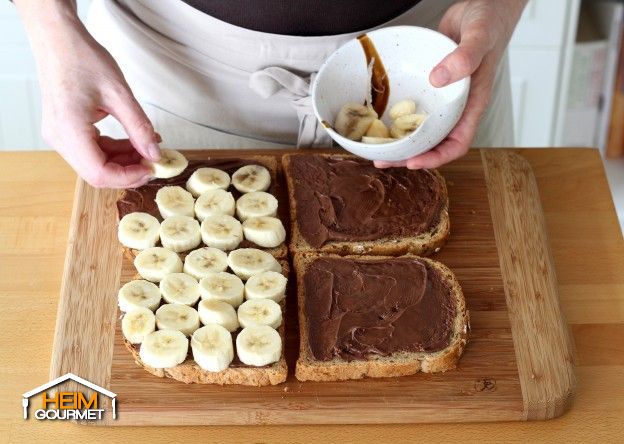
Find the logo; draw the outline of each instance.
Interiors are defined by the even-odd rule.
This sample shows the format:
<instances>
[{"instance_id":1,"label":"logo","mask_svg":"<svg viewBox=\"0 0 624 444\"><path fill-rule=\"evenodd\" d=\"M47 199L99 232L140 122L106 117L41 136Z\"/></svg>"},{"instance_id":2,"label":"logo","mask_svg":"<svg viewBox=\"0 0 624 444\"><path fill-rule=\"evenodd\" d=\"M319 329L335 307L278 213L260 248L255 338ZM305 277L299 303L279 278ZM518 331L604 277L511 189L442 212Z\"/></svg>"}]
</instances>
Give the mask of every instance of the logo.
<instances>
[{"instance_id":1,"label":"logo","mask_svg":"<svg viewBox=\"0 0 624 444\"><path fill-rule=\"evenodd\" d=\"M110 398L112 407L112 418L116 420L116 394L71 373L68 373L22 395L23 417L28 420L29 414L29 400L36 395L40 395L40 407L34 411L34 417L39 420L101 420L106 410L101 407L101 395ZM80 391L56 391L51 395L48 390L68 380L71 380L94 391L90 395ZM35 401L34 397L33 406L37 405Z\"/></svg>"}]
</instances>

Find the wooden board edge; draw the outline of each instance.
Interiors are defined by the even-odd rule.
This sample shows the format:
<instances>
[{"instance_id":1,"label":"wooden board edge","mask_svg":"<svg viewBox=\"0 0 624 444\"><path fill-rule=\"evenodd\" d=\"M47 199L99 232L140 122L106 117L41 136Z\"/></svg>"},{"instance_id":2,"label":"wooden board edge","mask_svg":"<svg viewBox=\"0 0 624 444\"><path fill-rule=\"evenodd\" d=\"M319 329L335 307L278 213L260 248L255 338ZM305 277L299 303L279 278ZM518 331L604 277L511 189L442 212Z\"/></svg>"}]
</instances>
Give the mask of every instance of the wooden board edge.
<instances>
[{"instance_id":1,"label":"wooden board edge","mask_svg":"<svg viewBox=\"0 0 624 444\"><path fill-rule=\"evenodd\" d=\"M50 366L50 380L70 372L104 388L108 388L110 383L116 314L116 294L120 276L122 252L117 242L116 205L118 190L92 188L79 177L76 186L58 307ZM89 391L70 381L68 390ZM108 400L102 396L102 408L107 408ZM90 273L97 269L99 273Z\"/></svg>"},{"instance_id":2,"label":"wooden board edge","mask_svg":"<svg viewBox=\"0 0 624 444\"><path fill-rule=\"evenodd\" d=\"M528 161L521 156L508 150L481 149L481 153L495 235L503 278L524 404L523 420L549 419L562 415L571 405L576 386L574 367L573 341L559 304L557 281L536 179Z\"/></svg>"},{"instance_id":3,"label":"wooden board edge","mask_svg":"<svg viewBox=\"0 0 624 444\"><path fill-rule=\"evenodd\" d=\"M405 424L498 422L507 421L518 421L520 413L515 407L516 403L509 403L503 406L499 403L491 408L458 408L447 411L438 407L424 407L416 410L406 407L395 409L363 408L332 408L317 406L312 409L303 409L296 407L277 410L269 409L254 409L233 415L232 412L206 412L198 411L194 412L159 409L155 408L148 411L127 411L120 406L117 419L113 420L107 416L101 421L91 422L87 424L95 427L108 426L122 427L127 426L195 426L292 425Z\"/></svg>"}]
</instances>

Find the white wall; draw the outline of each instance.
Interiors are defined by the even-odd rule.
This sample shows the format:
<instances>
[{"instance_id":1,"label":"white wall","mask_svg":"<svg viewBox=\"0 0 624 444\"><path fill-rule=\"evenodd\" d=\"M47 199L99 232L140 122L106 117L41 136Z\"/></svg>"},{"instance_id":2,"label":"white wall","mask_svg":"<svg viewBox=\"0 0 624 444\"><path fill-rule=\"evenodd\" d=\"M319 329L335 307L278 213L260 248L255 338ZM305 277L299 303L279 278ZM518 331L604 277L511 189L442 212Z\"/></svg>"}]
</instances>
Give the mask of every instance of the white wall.
<instances>
[{"instance_id":1,"label":"white wall","mask_svg":"<svg viewBox=\"0 0 624 444\"><path fill-rule=\"evenodd\" d=\"M14 150L47 149L40 135L40 95L36 76L34 59L31 54L26 35L20 22L15 8L12 3L6 0L0 0L0 150ZM91 0L78 0L79 12L83 17Z\"/></svg>"}]
</instances>

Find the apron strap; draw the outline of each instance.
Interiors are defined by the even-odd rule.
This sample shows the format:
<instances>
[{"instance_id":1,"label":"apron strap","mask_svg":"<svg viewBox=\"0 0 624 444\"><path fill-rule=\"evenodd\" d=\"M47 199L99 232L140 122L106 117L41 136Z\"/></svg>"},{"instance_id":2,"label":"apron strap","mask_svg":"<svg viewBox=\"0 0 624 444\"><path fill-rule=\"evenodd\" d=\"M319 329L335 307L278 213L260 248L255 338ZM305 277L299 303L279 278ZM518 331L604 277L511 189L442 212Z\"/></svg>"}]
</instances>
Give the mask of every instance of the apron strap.
<instances>
[{"instance_id":1,"label":"apron strap","mask_svg":"<svg viewBox=\"0 0 624 444\"><path fill-rule=\"evenodd\" d=\"M249 79L249 86L256 94L266 99L281 91L289 99L297 114L299 122L299 128L297 148L332 147L332 140L323 125L318 122L313 110L311 93L310 89L316 73L312 73L308 78L301 77L286 69L279 67L269 67L252 73Z\"/></svg>"}]
</instances>

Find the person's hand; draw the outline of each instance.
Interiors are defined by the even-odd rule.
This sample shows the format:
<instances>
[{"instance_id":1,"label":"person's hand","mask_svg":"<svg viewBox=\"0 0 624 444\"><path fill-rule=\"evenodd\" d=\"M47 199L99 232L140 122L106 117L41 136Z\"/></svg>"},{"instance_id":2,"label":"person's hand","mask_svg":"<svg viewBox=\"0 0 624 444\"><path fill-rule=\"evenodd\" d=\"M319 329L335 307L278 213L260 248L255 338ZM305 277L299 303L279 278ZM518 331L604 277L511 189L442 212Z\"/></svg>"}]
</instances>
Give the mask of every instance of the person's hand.
<instances>
[{"instance_id":1,"label":"person's hand","mask_svg":"<svg viewBox=\"0 0 624 444\"><path fill-rule=\"evenodd\" d=\"M376 161L375 166L382 168L393 166L406 166L411 169L436 168L466 154L475 135L482 116L488 105L498 65L527 0L465 0L451 6L440 21L439 31L457 42L459 47L448 55L431 71L429 81L435 87L442 87L472 75L470 90L465 109L456 126L438 146L425 153L401 162Z\"/></svg>"},{"instance_id":2,"label":"person's hand","mask_svg":"<svg viewBox=\"0 0 624 444\"><path fill-rule=\"evenodd\" d=\"M142 158L154 161L160 159L160 137L154 130L149 120L134 97L119 68L109 53L92 38L77 17L75 7L68 1L33 2L29 0L15 0L16 4L25 24L36 59L42 96L42 133L45 141L58 151L80 176L95 187L123 188L140 186L149 180L150 174L149 168L141 164ZM123 125L130 139L116 140L101 136L94 124L110 114Z\"/></svg>"}]
</instances>

